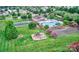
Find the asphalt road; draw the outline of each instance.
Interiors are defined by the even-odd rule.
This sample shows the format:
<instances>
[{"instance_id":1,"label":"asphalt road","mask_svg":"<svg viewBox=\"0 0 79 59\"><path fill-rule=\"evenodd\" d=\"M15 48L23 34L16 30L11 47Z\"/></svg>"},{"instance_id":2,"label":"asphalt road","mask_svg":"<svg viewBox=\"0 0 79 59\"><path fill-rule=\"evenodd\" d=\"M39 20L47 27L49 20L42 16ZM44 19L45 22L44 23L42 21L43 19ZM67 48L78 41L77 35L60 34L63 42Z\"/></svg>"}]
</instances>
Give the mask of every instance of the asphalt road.
<instances>
[{"instance_id":1,"label":"asphalt road","mask_svg":"<svg viewBox=\"0 0 79 59\"><path fill-rule=\"evenodd\" d=\"M33 21L23 21L21 22L14 23L15 26L18 27L26 25L31 22Z\"/></svg>"}]
</instances>

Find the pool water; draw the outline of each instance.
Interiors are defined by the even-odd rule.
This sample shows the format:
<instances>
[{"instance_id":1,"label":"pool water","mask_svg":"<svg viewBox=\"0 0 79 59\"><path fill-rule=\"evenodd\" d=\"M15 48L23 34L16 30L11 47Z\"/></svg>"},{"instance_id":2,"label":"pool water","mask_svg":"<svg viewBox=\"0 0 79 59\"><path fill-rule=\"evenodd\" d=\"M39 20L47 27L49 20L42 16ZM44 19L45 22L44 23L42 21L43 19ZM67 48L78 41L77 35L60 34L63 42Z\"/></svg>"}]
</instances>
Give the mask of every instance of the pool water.
<instances>
[{"instance_id":1,"label":"pool water","mask_svg":"<svg viewBox=\"0 0 79 59\"><path fill-rule=\"evenodd\" d=\"M56 26L56 23L54 22L46 22L42 23L43 26L48 25L49 27Z\"/></svg>"},{"instance_id":2,"label":"pool water","mask_svg":"<svg viewBox=\"0 0 79 59\"><path fill-rule=\"evenodd\" d=\"M38 23L44 26L48 25L50 27L61 25L64 23L60 21L42 21Z\"/></svg>"}]
</instances>

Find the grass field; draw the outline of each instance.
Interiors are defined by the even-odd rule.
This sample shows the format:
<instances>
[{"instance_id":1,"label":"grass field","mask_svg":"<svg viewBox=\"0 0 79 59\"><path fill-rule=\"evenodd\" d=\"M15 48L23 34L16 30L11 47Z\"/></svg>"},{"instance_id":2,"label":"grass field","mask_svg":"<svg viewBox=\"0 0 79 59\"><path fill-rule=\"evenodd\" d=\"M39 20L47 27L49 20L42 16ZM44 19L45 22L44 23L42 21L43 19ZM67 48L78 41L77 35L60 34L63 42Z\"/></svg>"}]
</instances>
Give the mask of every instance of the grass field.
<instances>
[{"instance_id":1,"label":"grass field","mask_svg":"<svg viewBox=\"0 0 79 59\"><path fill-rule=\"evenodd\" d=\"M23 34L24 36L25 37L21 38L17 39L19 38L10 40L5 40L4 33L4 29L3 31L4 27L0 28L0 51L3 52L1 51L6 52L14 51L13 52L15 51L17 52L21 51L19 52L23 51L24 53L24 51L31 52L38 52L36 51L43 52L66 52L67 50L67 52L71 50L67 47L73 42L79 41L78 37L79 39L79 33L74 33L66 35L60 36L55 39L51 37L48 35L47 36L48 38L44 40L36 41L32 40L31 35L32 34L33 34L40 31L40 32L43 30L37 29L31 30L27 28L29 27L25 26L22 26L24 27L17 27L17 29L19 33L19 34Z\"/></svg>"}]
</instances>

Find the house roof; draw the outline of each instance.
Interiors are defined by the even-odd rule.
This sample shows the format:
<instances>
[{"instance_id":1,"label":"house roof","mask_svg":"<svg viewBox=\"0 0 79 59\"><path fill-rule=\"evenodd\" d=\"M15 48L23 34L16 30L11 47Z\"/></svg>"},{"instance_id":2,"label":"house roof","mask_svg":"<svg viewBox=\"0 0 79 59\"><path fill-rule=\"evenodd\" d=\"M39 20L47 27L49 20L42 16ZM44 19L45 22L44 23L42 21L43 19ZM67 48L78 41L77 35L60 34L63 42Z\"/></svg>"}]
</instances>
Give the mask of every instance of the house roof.
<instances>
[{"instance_id":1,"label":"house roof","mask_svg":"<svg viewBox=\"0 0 79 59\"><path fill-rule=\"evenodd\" d=\"M36 16L31 20L36 21L44 21L45 19L45 17L41 16Z\"/></svg>"}]
</instances>

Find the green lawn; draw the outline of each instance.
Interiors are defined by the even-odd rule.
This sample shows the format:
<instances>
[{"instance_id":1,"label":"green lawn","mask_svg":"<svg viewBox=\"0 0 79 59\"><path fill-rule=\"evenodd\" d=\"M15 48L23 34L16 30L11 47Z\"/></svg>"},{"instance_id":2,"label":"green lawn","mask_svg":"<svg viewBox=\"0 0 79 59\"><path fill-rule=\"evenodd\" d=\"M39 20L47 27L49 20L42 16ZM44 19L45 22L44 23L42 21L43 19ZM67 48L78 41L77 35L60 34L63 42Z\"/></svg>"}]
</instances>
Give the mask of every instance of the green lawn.
<instances>
[{"instance_id":1,"label":"green lawn","mask_svg":"<svg viewBox=\"0 0 79 59\"><path fill-rule=\"evenodd\" d=\"M69 50L68 45L72 43L73 42L79 41L79 33L75 33L61 36L57 37L57 39L54 39L48 35L47 36L48 38L44 40L38 41L33 41L31 37L31 34L41 31L39 32L43 31L39 29L30 30L30 28L29 30L27 26L22 26L24 27L17 27L17 29L19 33L24 35L24 37L22 38L9 40L5 40L4 35L4 31L2 30L0 30L0 51L18 51L16 52L21 51L19 52L24 51L32 52L30 51L35 52L37 51L42 52L52 52L50 51L55 52L60 52L65 51L63 52L67 51L70 51L70 48ZM4 29L5 28L0 28L0 29Z\"/></svg>"},{"instance_id":2,"label":"green lawn","mask_svg":"<svg viewBox=\"0 0 79 59\"><path fill-rule=\"evenodd\" d=\"M14 22L20 22L24 20L22 19L13 19L15 20L10 20ZM0 20L0 23L6 23L4 22L9 20Z\"/></svg>"}]
</instances>

